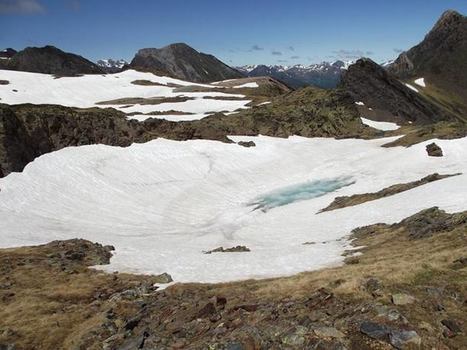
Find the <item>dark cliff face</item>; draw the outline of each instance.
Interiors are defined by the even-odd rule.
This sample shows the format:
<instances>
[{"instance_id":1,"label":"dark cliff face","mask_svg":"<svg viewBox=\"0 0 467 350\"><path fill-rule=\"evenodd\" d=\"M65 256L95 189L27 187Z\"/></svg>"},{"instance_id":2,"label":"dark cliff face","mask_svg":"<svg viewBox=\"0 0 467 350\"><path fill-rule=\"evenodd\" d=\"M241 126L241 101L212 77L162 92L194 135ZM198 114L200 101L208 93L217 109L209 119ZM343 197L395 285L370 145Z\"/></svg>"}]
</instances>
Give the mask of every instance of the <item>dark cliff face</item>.
<instances>
[{"instance_id":1,"label":"dark cliff face","mask_svg":"<svg viewBox=\"0 0 467 350\"><path fill-rule=\"evenodd\" d=\"M97 109L79 110L58 106L45 105L37 106L27 105L14 106L0 105L0 171L5 175L11 172L22 171L26 165L40 155L69 146L75 146L100 143L118 146L129 146L134 135L138 130L135 126L132 130L128 125L130 124L121 113L115 110L101 110Z\"/></svg>"},{"instance_id":2,"label":"dark cliff face","mask_svg":"<svg viewBox=\"0 0 467 350\"><path fill-rule=\"evenodd\" d=\"M446 11L437 22L433 28L426 36L422 42L399 56L397 60L387 69L401 78L425 77L429 84L432 83L455 94L467 97L467 18L455 11Z\"/></svg>"},{"instance_id":3,"label":"dark cliff face","mask_svg":"<svg viewBox=\"0 0 467 350\"><path fill-rule=\"evenodd\" d=\"M14 54L5 64L4 69L39 73L52 74L60 76L71 76L85 74L103 74L104 72L100 67L88 60L80 56L71 53L67 53L53 46L46 46L41 48L33 47L29 47Z\"/></svg>"},{"instance_id":4,"label":"dark cliff face","mask_svg":"<svg viewBox=\"0 0 467 350\"><path fill-rule=\"evenodd\" d=\"M134 69L152 71L158 73L165 73L173 77L183 80L201 83L204 83L243 77L243 74L225 64L212 55L208 55L197 51L185 44L173 44L160 49L154 48L140 49L131 62L129 67Z\"/></svg>"},{"instance_id":5,"label":"dark cliff face","mask_svg":"<svg viewBox=\"0 0 467 350\"><path fill-rule=\"evenodd\" d=\"M370 59L360 59L355 64L350 66L343 76L342 80L341 87L350 93L354 100L364 102L366 107L380 110L388 115L387 120L391 120L397 122L412 122L420 124L425 124L432 123L444 120L451 120L454 118L448 112L432 103L420 94L412 90L399 81L395 76Z\"/></svg>"}]
</instances>

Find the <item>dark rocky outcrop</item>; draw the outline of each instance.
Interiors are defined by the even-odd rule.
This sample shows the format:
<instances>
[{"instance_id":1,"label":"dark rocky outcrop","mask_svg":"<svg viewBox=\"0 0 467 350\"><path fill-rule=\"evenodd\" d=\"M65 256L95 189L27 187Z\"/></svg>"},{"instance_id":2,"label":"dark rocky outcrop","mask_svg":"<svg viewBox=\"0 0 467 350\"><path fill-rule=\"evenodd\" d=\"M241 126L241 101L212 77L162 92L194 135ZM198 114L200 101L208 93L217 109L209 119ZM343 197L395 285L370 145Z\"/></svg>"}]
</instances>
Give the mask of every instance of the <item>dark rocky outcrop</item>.
<instances>
[{"instance_id":1,"label":"dark rocky outcrop","mask_svg":"<svg viewBox=\"0 0 467 350\"><path fill-rule=\"evenodd\" d=\"M434 157L441 157L443 156L443 152L441 148L435 143L431 143L426 146L426 150L428 155Z\"/></svg>"},{"instance_id":2,"label":"dark rocky outcrop","mask_svg":"<svg viewBox=\"0 0 467 350\"><path fill-rule=\"evenodd\" d=\"M450 214L436 207L434 207L422 211L401 221L400 223L392 225L395 228L403 227L406 231L410 239L420 239L427 238L442 232L448 232L454 228L458 227L458 226L467 224L467 212L462 212L454 214Z\"/></svg>"},{"instance_id":3,"label":"dark rocky outcrop","mask_svg":"<svg viewBox=\"0 0 467 350\"><path fill-rule=\"evenodd\" d=\"M30 47L18 52L5 62L3 69L41 73L52 74L59 76L72 76L84 74L104 74L103 70L95 64L79 55L65 52L53 46L47 46L43 47Z\"/></svg>"},{"instance_id":4,"label":"dark rocky outcrop","mask_svg":"<svg viewBox=\"0 0 467 350\"><path fill-rule=\"evenodd\" d=\"M175 43L159 49L155 48L147 48L139 50L131 62L128 67L134 69L165 74L182 80L203 83L239 78L243 77L243 74L223 63L214 56L198 52L189 46L183 43Z\"/></svg>"},{"instance_id":5,"label":"dark rocky outcrop","mask_svg":"<svg viewBox=\"0 0 467 350\"><path fill-rule=\"evenodd\" d=\"M100 143L118 146L128 146L133 141L138 130L134 123L128 122L122 114L114 110L97 109L81 110L57 106L36 106L30 105L14 106L0 105L0 167L4 175L14 171L21 171L27 164L40 155L69 146L74 146Z\"/></svg>"},{"instance_id":6,"label":"dark rocky outcrop","mask_svg":"<svg viewBox=\"0 0 467 350\"><path fill-rule=\"evenodd\" d=\"M366 105L361 107L364 111L370 107L380 115L383 120L395 122L403 124L408 122L422 124L428 124L444 120L453 120L456 118L441 107L439 107L420 94L410 89L401 82L392 74L371 60L366 58L358 60L355 64L350 66L347 71L343 76L341 85L343 89L349 92L355 101L362 101Z\"/></svg>"}]
</instances>

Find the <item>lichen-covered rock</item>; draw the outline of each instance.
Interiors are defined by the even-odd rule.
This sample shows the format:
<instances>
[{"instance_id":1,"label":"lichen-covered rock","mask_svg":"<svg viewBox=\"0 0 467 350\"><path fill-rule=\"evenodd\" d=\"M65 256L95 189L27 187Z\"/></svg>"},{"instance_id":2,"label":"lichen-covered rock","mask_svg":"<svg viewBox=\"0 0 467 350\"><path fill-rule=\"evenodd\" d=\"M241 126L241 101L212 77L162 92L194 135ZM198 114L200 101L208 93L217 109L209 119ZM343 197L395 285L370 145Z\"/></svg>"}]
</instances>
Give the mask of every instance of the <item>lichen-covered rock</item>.
<instances>
[{"instance_id":1,"label":"lichen-covered rock","mask_svg":"<svg viewBox=\"0 0 467 350\"><path fill-rule=\"evenodd\" d=\"M421 337L414 331L392 331L390 335L390 342L395 348L404 350L405 349L412 349L416 348L418 349L421 345Z\"/></svg>"}]
</instances>

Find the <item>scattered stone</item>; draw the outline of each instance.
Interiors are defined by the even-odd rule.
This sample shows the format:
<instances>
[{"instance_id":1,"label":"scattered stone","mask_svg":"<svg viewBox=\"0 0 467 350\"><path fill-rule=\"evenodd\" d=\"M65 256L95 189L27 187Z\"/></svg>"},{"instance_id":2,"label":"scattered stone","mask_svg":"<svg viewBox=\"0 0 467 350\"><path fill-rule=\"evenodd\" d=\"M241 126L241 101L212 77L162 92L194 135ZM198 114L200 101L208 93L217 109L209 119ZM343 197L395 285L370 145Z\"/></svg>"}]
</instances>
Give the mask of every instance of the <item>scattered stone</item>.
<instances>
[{"instance_id":1,"label":"scattered stone","mask_svg":"<svg viewBox=\"0 0 467 350\"><path fill-rule=\"evenodd\" d=\"M13 344L0 344L0 350L15 350L17 349L15 345Z\"/></svg>"},{"instance_id":2,"label":"scattered stone","mask_svg":"<svg viewBox=\"0 0 467 350\"><path fill-rule=\"evenodd\" d=\"M126 322L124 328L126 329L124 330L130 331L134 329L139 323L141 321L141 317L139 316L136 317L131 319Z\"/></svg>"},{"instance_id":3,"label":"scattered stone","mask_svg":"<svg viewBox=\"0 0 467 350\"><path fill-rule=\"evenodd\" d=\"M426 146L426 150L428 155L434 157L442 157L443 155L442 149L435 143L432 143Z\"/></svg>"},{"instance_id":4,"label":"scattered stone","mask_svg":"<svg viewBox=\"0 0 467 350\"><path fill-rule=\"evenodd\" d=\"M224 297L220 296L216 296L216 306L222 309L224 309L227 302L227 299Z\"/></svg>"},{"instance_id":5,"label":"scattered stone","mask_svg":"<svg viewBox=\"0 0 467 350\"><path fill-rule=\"evenodd\" d=\"M228 350L245 350L245 348L240 342L234 341L235 342L230 342L226 344L225 349Z\"/></svg>"},{"instance_id":6,"label":"scattered stone","mask_svg":"<svg viewBox=\"0 0 467 350\"><path fill-rule=\"evenodd\" d=\"M391 332L390 328L383 324L379 324L371 321L365 321L360 324L360 332L374 339L387 341Z\"/></svg>"},{"instance_id":7,"label":"scattered stone","mask_svg":"<svg viewBox=\"0 0 467 350\"><path fill-rule=\"evenodd\" d=\"M314 329L313 328L314 333L319 337L328 338L343 338L345 335L334 327L318 327Z\"/></svg>"},{"instance_id":8,"label":"scattered stone","mask_svg":"<svg viewBox=\"0 0 467 350\"><path fill-rule=\"evenodd\" d=\"M461 269L467 266L467 257L462 257L460 258L455 260L452 265L452 268L458 270L456 269Z\"/></svg>"},{"instance_id":9,"label":"scattered stone","mask_svg":"<svg viewBox=\"0 0 467 350\"><path fill-rule=\"evenodd\" d=\"M241 146L249 148L250 147L254 147L257 145L252 141L239 141L237 144Z\"/></svg>"},{"instance_id":10,"label":"scattered stone","mask_svg":"<svg viewBox=\"0 0 467 350\"><path fill-rule=\"evenodd\" d=\"M242 305L236 306L232 309L233 311L241 309L246 311L249 312L254 312L258 309L258 305L254 304L244 304L246 305Z\"/></svg>"},{"instance_id":11,"label":"scattered stone","mask_svg":"<svg viewBox=\"0 0 467 350\"><path fill-rule=\"evenodd\" d=\"M349 257L344 260L345 263L348 264L359 264L360 262L360 258L357 256L351 256L353 257Z\"/></svg>"},{"instance_id":12,"label":"scattered stone","mask_svg":"<svg viewBox=\"0 0 467 350\"><path fill-rule=\"evenodd\" d=\"M322 340L320 339L318 343L312 345L314 346L309 349L320 350L348 350L348 348L341 343L337 341L333 340Z\"/></svg>"},{"instance_id":13,"label":"scattered stone","mask_svg":"<svg viewBox=\"0 0 467 350\"><path fill-rule=\"evenodd\" d=\"M412 304L415 300L416 299L412 296L407 294L402 293L392 294L392 300L393 304L398 305L403 305Z\"/></svg>"},{"instance_id":14,"label":"scattered stone","mask_svg":"<svg viewBox=\"0 0 467 350\"><path fill-rule=\"evenodd\" d=\"M442 324L455 334L462 333L462 331L459 325L456 321L449 319L445 319L441 321Z\"/></svg>"},{"instance_id":15,"label":"scattered stone","mask_svg":"<svg viewBox=\"0 0 467 350\"><path fill-rule=\"evenodd\" d=\"M282 343L289 346L294 347L294 348L303 346L306 340L304 336L300 334L292 333L293 334L288 334L283 337L282 339Z\"/></svg>"},{"instance_id":16,"label":"scattered stone","mask_svg":"<svg viewBox=\"0 0 467 350\"><path fill-rule=\"evenodd\" d=\"M236 247L228 248L219 247L212 250L203 252L204 254L208 254L220 252L222 253L239 252L250 252L250 249L245 246L234 246Z\"/></svg>"},{"instance_id":17,"label":"scattered stone","mask_svg":"<svg viewBox=\"0 0 467 350\"><path fill-rule=\"evenodd\" d=\"M162 274L155 276L154 277L154 283L166 284L169 283L173 282L172 276L167 273L162 273Z\"/></svg>"},{"instance_id":18,"label":"scattered stone","mask_svg":"<svg viewBox=\"0 0 467 350\"><path fill-rule=\"evenodd\" d=\"M375 308L376 313L377 311L377 316L385 318L390 321L396 321L400 319L402 320L405 319L399 312L398 310L393 309L389 309L387 306L383 305L377 305Z\"/></svg>"},{"instance_id":19,"label":"scattered stone","mask_svg":"<svg viewBox=\"0 0 467 350\"><path fill-rule=\"evenodd\" d=\"M204 318L209 317L216 313L217 313L217 311L213 303L209 302L200 309L197 314L197 318Z\"/></svg>"},{"instance_id":20,"label":"scattered stone","mask_svg":"<svg viewBox=\"0 0 467 350\"><path fill-rule=\"evenodd\" d=\"M392 331L390 335L390 341L391 345L398 349L406 349L415 347L420 347L421 343L421 339L419 335L414 331Z\"/></svg>"},{"instance_id":21,"label":"scattered stone","mask_svg":"<svg viewBox=\"0 0 467 350\"><path fill-rule=\"evenodd\" d=\"M371 293L377 290L381 289L382 285L381 281L378 279L374 277L370 277L365 281L363 285L365 290Z\"/></svg>"},{"instance_id":22,"label":"scattered stone","mask_svg":"<svg viewBox=\"0 0 467 350\"><path fill-rule=\"evenodd\" d=\"M443 331L443 336L447 338L452 338L456 336L456 333L453 332L447 328L444 328Z\"/></svg>"}]
</instances>

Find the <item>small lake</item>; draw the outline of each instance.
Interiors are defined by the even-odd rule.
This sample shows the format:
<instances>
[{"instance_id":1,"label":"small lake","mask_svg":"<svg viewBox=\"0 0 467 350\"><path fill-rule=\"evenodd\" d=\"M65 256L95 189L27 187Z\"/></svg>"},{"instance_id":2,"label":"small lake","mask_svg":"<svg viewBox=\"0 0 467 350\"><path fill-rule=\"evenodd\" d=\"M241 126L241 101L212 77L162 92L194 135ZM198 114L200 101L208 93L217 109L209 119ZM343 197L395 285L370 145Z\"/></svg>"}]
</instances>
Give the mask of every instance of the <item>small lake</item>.
<instances>
[{"instance_id":1,"label":"small lake","mask_svg":"<svg viewBox=\"0 0 467 350\"><path fill-rule=\"evenodd\" d=\"M320 180L316 180L290 186L285 187L274 191L259 197L247 205L254 206L254 211L259 209L265 212L274 208L287 205L298 201L302 201L316 198L337 190L343 187L354 184L356 182L350 177L340 177L340 178Z\"/></svg>"}]
</instances>

